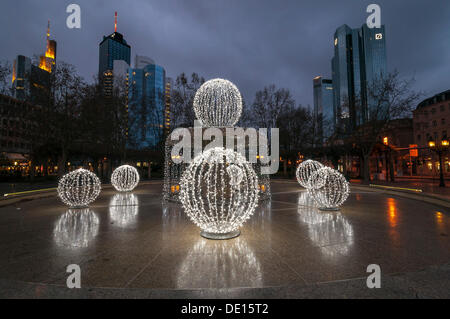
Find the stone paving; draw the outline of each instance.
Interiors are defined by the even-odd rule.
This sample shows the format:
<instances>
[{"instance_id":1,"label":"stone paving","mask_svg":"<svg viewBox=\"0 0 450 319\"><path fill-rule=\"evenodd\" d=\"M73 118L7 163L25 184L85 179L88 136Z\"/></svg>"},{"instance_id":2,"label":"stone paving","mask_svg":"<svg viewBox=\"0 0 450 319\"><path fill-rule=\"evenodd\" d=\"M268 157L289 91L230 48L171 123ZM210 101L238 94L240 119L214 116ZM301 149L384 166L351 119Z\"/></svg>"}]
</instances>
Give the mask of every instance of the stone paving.
<instances>
[{"instance_id":1,"label":"stone paving","mask_svg":"<svg viewBox=\"0 0 450 319\"><path fill-rule=\"evenodd\" d=\"M304 190L294 182L276 180L272 182L273 200L260 204L254 215L241 230L241 237L224 241L212 241L200 237L199 230L185 215L179 205L162 203L162 183L156 182L139 186L134 192L119 200L118 194L110 188L103 190L98 200L85 210L69 210L59 202L56 196L18 203L0 208L0 297L143 297L166 298L239 297L294 298L315 297L348 298L385 297L449 297L448 280L450 273L450 213L446 208L416 200L361 190L354 190L340 212L323 212L316 209ZM64 271L69 264L80 264L82 289L69 290L65 285L68 274ZM368 264L379 264L382 271L382 289L370 289L366 287L367 268Z\"/></svg>"}]
</instances>

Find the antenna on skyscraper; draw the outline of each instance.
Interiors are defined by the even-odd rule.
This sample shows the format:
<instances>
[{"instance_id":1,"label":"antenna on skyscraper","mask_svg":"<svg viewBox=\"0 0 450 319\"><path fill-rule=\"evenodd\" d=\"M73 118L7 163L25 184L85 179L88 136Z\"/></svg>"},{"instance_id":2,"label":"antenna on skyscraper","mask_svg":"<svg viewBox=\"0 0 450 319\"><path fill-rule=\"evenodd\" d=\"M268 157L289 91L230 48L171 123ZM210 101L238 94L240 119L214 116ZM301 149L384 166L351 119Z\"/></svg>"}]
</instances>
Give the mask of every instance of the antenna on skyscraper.
<instances>
[{"instance_id":1,"label":"antenna on skyscraper","mask_svg":"<svg viewBox=\"0 0 450 319\"><path fill-rule=\"evenodd\" d=\"M48 20L47 36L47 41L49 39L50 35L50 20Z\"/></svg>"},{"instance_id":2,"label":"antenna on skyscraper","mask_svg":"<svg viewBox=\"0 0 450 319\"><path fill-rule=\"evenodd\" d=\"M117 12L115 12L115 20L114 29L115 31L113 32L117 32Z\"/></svg>"}]
</instances>

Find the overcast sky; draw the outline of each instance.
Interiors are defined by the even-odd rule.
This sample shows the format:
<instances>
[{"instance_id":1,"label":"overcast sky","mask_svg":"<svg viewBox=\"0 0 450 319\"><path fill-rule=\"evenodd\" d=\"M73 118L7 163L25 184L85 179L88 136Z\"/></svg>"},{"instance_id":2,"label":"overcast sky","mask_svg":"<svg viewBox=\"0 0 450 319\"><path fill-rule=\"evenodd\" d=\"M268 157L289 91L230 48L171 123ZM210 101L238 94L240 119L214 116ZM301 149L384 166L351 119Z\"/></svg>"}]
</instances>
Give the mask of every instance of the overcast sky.
<instances>
[{"instance_id":1,"label":"overcast sky","mask_svg":"<svg viewBox=\"0 0 450 319\"><path fill-rule=\"evenodd\" d=\"M371 3L378 3L382 8L381 18L386 27L388 70L396 69L405 77L416 77L415 88L431 95L450 88L450 2L446 0L216 0L67 0L2 0L0 15L0 26L3 31L0 50L0 58L12 61L17 54L30 55L44 53L47 19L51 19L51 37L57 40L58 46L57 58L75 65L81 75L90 81L98 71L98 45L104 35L114 32L114 11L118 11L118 30L132 47L132 62L135 54L150 56L166 69L167 76L175 77L182 72L189 73L196 72L208 79L218 77L229 79L237 85L248 102L252 102L256 90L271 84L290 89L297 102L305 105L312 104L312 78L318 75L331 76L330 62L333 52L333 35L337 27L345 23L353 28L359 27L367 20L366 6ZM67 29L66 24L66 5L77 2L81 7L82 29Z\"/></svg>"}]
</instances>

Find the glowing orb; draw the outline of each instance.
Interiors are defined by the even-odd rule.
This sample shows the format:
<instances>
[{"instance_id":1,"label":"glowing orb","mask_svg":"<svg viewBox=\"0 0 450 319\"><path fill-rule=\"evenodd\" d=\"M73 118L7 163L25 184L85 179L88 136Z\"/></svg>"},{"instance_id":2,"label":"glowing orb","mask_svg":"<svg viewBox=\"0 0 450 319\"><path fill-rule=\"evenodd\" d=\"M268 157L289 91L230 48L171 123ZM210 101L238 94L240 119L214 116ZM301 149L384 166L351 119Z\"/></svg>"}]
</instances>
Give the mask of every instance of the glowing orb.
<instances>
[{"instance_id":1,"label":"glowing orb","mask_svg":"<svg viewBox=\"0 0 450 319\"><path fill-rule=\"evenodd\" d=\"M114 187L117 191L124 192L131 191L138 185L139 181L139 176L138 171L134 167L127 165L122 165L114 170L111 176L111 182Z\"/></svg>"},{"instance_id":2,"label":"glowing orb","mask_svg":"<svg viewBox=\"0 0 450 319\"><path fill-rule=\"evenodd\" d=\"M85 169L80 168L65 175L59 180L57 191L60 198L65 204L73 208L77 208L86 207L97 198L100 193L101 187L100 179L93 173Z\"/></svg>"},{"instance_id":3,"label":"glowing orb","mask_svg":"<svg viewBox=\"0 0 450 319\"><path fill-rule=\"evenodd\" d=\"M308 160L301 163L300 164L297 168L296 173L297 180L299 184L305 188L311 188L312 186L310 182L310 177L319 169L323 167L324 166L320 163L316 161L312 160Z\"/></svg>"},{"instance_id":4,"label":"glowing orb","mask_svg":"<svg viewBox=\"0 0 450 319\"><path fill-rule=\"evenodd\" d=\"M225 127L234 126L238 121L242 112L242 100L241 95L237 87L230 81L222 79L213 79L204 83L196 92L193 103L195 115L202 125L208 127Z\"/></svg>"},{"instance_id":5,"label":"glowing orb","mask_svg":"<svg viewBox=\"0 0 450 319\"><path fill-rule=\"evenodd\" d=\"M320 187L314 187L308 190L309 193L313 198L321 210L339 210L339 208L345 201L348 198L350 189L349 184L341 173L329 167L323 167L315 172L311 177L311 182L319 181Z\"/></svg>"},{"instance_id":6,"label":"glowing orb","mask_svg":"<svg viewBox=\"0 0 450 319\"><path fill-rule=\"evenodd\" d=\"M201 236L212 239L226 239L235 237L239 235L239 229L248 218L253 214L258 202L258 178L252 167L243 156L231 150L219 147L208 150L197 156L182 175L181 184L180 198L186 213L193 222L202 229Z\"/></svg>"}]
</instances>

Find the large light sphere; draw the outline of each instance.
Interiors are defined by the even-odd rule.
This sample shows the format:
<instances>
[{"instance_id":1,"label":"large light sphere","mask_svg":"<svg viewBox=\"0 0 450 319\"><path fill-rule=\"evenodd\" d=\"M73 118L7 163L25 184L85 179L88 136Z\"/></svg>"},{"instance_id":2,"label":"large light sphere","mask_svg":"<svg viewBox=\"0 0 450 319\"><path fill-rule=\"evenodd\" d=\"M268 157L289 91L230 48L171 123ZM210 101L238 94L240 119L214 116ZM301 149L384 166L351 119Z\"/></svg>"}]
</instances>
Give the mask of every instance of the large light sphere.
<instances>
[{"instance_id":1,"label":"large light sphere","mask_svg":"<svg viewBox=\"0 0 450 319\"><path fill-rule=\"evenodd\" d=\"M181 182L180 200L189 218L202 230L201 236L212 239L226 239L235 237L239 235L239 229L248 218L253 214L258 202L258 178L252 167L242 155L231 150L218 147L206 151L196 157L182 175Z\"/></svg>"},{"instance_id":2,"label":"large light sphere","mask_svg":"<svg viewBox=\"0 0 450 319\"><path fill-rule=\"evenodd\" d=\"M319 162L312 160L307 160L299 164L296 171L296 175L298 183L305 188L312 188L313 186L310 182L310 178L315 172L323 167L323 165Z\"/></svg>"},{"instance_id":3,"label":"large light sphere","mask_svg":"<svg viewBox=\"0 0 450 319\"><path fill-rule=\"evenodd\" d=\"M86 207L97 198L100 193L101 187L100 179L93 173L85 169L80 168L65 175L59 180L57 191L60 198L67 206L74 208L79 208Z\"/></svg>"},{"instance_id":4,"label":"large light sphere","mask_svg":"<svg viewBox=\"0 0 450 319\"><path fill-rule=\"evenodd\" d=\"M329 167L323 167L315 172L311 177L311 182L318 181L321 187L316 187L308 190L309 194L314 198L320 210L339 210L339 208L345 201L348 198L350 189L349 184L341 173Z\"/></svg>"},{"instance_id":5,"label":"large light sphere","mask_svg":"<svg viewBox=\"0 0 450 319\"><path fill-rule=\"evenodd\" d=\"M213 79L204 83L197 91L194 98L193 105L196 117L201 122L203 126L210 127L228 127L233 126L238 122L242 112L242 100L241 95L237 87L230 81L222 79Z\"/></svg>"},{"instance_id":6,"label":"large light sphere","mask_svg":"<svg viewBox=\"0 0 450 319\"><path fill-rule=\"evenodd\" d=\"M139 181L139 175L137 169L129 165L122 165L114 170L111 176L111 183L117 191L124 192L131 191L138 185Z\"/></svg>"}]
</instances>

